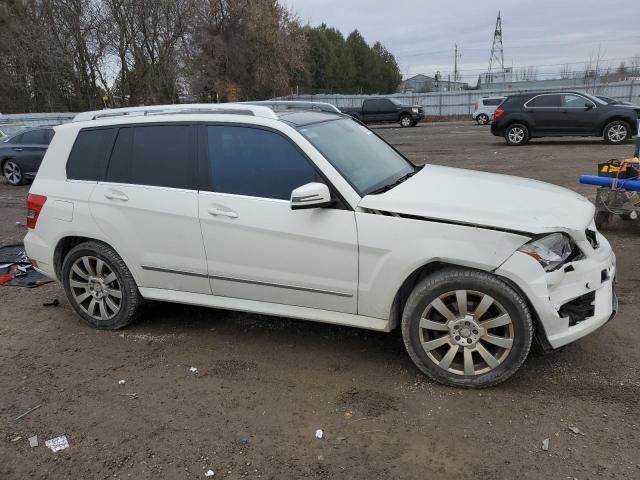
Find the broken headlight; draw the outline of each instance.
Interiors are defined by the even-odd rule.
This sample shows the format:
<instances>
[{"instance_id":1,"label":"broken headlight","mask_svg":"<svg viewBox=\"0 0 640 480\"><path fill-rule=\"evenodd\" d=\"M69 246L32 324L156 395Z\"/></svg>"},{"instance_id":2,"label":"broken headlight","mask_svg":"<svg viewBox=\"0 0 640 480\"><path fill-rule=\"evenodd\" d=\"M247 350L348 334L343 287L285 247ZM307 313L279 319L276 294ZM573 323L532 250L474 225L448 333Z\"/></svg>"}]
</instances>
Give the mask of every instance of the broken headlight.
<instances>
[{"instance_id":1,"label":"broken headlight","mask_svg":"<svg viewBox=\"0 0 640 480\"><path fill-rule=\"evenodd\" d=\"M575 246L570 237L563 233L552 233L552 234L533 240L519 248L519 251L532 257L548 272L554 271L564 264L567 259L572 256Z\"/></svg>"}]
</instances>

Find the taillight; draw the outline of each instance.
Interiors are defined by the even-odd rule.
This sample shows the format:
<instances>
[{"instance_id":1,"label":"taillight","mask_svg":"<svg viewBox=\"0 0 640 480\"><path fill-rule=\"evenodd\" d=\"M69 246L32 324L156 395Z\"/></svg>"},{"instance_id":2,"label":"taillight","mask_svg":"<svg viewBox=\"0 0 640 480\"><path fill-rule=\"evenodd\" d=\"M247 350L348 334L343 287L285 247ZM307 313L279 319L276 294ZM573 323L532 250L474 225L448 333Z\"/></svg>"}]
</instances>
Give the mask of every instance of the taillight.
<instances>
[{"instance_id":1,"label":"taillight","mask_svg":"<svg viewBox=\"0 0 640 480\"><path fill-rule=\"evenodd\" d=\"M494 114L493 119L496 120L500 118L504 113L505 112L504 108L500 107L499 107L495 110Z\"/></svg>"},{"instance_id":2,"label":"taillight","mask_svg":"<svg viewBox=\"0 0 640 480\"><path fill-rule=\"evenodd\" d=\"M34 229L36 225L39 215L48 197L44 196L30 193L27 198L27 219L26 224L27 228Z\"/></svg>"}]
</instances>

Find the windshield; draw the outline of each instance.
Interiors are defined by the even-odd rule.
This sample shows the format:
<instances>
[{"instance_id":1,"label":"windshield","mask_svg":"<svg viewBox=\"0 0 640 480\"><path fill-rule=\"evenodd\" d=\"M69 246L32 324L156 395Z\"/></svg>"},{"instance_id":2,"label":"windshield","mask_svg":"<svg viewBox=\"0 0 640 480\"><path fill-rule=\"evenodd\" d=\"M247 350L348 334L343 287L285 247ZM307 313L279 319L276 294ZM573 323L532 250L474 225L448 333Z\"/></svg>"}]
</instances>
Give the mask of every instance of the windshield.
<instances>
[{"instance_id":1,"label":"windshield","mask_svg":"<svg viewBox=\"0 0 640 480\"><path fill-rule=\"evenodd\" d=\"M415 167L384 141L364 126L350 119L340 119L304 126L299 130L340 173L353 187L362 196L389 185L401 178L416 171Z\"/></svg>"}]
</instances>

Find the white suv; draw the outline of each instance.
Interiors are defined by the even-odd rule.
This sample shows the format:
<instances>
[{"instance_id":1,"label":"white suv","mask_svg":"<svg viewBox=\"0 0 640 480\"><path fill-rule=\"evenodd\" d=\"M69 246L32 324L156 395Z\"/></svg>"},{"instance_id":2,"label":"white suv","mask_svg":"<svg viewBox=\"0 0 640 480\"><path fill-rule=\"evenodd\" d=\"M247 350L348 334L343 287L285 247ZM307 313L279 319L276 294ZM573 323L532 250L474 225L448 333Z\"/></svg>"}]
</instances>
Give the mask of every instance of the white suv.
<instances>
[{"instance_id":1,"label":"white suv","mask_svg":"<svg viewBox=\"0 0 640 480\"><path fill-rule=\"evenodd\" d=\"M556 186L521 178L429 165L417 168L360 122L336 113L289 110L277 113L263 106L228 105L206 112L162 112L136 117L125 116L59 125L28 197L28 233L24 241L28 254L40 271L62 282L71 305L83 319L97 328L118 329L129 324L140 314L144 299L224 308L385 331L401 328L407 351L419 369L434 380L462 387L487 387L507 379L521 366L528 354L534 333L546 348L557 348L584 336L605 324L615 314L615 257L606 239L595 230L593 206L578 194Z\"/></svg>"},{"instance_id":2,"label":"white suv","mask_svg":"<svg viewBox=\"0 0 640 480\"><path fill-rule=\"evenodd\" d=\"M485 125L489 124L497 107L507 98L505 97L486 97L477 100L472 115L472 119L476 121L480 125Z\"/></svg>"}]
</instances>

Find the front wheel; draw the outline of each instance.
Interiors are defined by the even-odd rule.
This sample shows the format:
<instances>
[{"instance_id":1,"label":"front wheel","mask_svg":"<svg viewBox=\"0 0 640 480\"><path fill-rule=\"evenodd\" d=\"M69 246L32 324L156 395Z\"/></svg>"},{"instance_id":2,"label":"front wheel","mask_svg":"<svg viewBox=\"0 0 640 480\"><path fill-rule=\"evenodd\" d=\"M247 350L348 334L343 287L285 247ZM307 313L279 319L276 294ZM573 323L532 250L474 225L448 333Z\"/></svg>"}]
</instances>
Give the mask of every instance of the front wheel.
<instances>
[{"instance_id":1,"label":"front wheel","mask_svg":"<svg viewBox=\"0 0 640 480\"><path fill-rule=\"evenodd\" d=\"M409 115L402 115L400 119L400 126L404 128L413 126L414 123L412 117Z\"/></svg>"},{"instance_id":2,"label":"front wheel","mask_svg":"<svg viewBox=\"0 0 640 480\"><path fill-rule=\"evenodd\" d=\"M505 132L505 139L508 145L517 146L523 145L527 143L529 139L529 133L528 129L525 125L519 124L514 124L509 126Z\"/></svg>"},{"instance_id":3,"label":"front wheel","mask_svg":"<svg viewBox=\"0 0 640 480\"><path fill-rule=\"evenodd\" d=\"M495 276L480 271L457 269L445 269L422 280L410 295L404 308L402 322L402 333L406 349L416 366L431 379L450 386L477 388L489 387L505 381L518 370L528 355L533 336L532 319L525 301L515 290Z\"/></svg>"},{"instance_id":4,"label":"front wheel","mask_svg":"<svg viewBox=\"0 0 640 480\"><path fill-rule=\"evenodd\" d=\"M631 138L631 133L629 125L623 121L614 121L607 125L604 130L604 139L606 143L614 145L625 143L627 141Z\"/></svg>"},{"instance_id":5,"label":"front wheel","mask_svg":"<svg viewBox=\"0 0 640 480\"><path fill-rule=\"evenodd\" d=\"M121 257L114 250L101 242L91 241L75 246L65 257L62 268L62 279L66 295L73 308L85 321L96 328L113 330L125 327L134 321L138 316L142 307L142 299L134 279Z\"/></svg>"},{"instance_id":6,"label":"front wheel","mask_svg":"<svg viewBox=\"0 0 640 480\"><path fill-rule=\"evenodd\" d=\"M19 186L24 184L26 180L22 171L20 167L17 163L12 160L7 160L3 166L3 174L8 183L15 186Z\"/></svg>"},{"instance_id":7,"label":"front wheel","mask_svg":"<svg viewBox=\"0 0 640 480\"><path fill-rule=\"evenodd\" d=\"M476 119L478 125L485 125L489 123L489 117L485 114L480 114Z\"/></svg>"}]
</instances>

